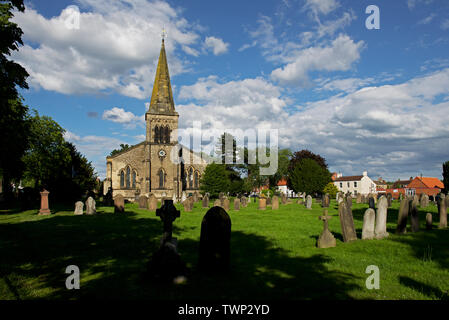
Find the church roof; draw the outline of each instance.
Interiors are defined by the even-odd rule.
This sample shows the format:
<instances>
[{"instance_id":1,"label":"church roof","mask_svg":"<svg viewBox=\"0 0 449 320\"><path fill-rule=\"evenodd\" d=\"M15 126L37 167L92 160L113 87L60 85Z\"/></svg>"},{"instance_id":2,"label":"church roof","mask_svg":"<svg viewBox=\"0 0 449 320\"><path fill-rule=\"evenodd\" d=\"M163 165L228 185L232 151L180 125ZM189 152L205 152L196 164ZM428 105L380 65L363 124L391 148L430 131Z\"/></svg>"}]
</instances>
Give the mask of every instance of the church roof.
<instances>
[{"instance_id":1,"label":"church roof","mask_svg":"<svg viewBox=\"0 0 449 320\"><path fill-rule=\"evenodd\" d=\"M166 55L165 48L164 39L162 39L162 43L153 89L151 98L150 107L148 112L154 114L174 114L175 110L173 97Z\"/></svg>"}]
</instances>

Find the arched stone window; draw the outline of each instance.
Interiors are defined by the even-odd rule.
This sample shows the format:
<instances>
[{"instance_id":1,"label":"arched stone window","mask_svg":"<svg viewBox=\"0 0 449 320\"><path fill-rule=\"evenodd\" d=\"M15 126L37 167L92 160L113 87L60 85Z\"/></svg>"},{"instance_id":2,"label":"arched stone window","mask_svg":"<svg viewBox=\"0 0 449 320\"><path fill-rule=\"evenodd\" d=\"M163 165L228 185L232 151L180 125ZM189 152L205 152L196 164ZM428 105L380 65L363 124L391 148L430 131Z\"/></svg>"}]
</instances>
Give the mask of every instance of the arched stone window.
<instances>
[{"instance_id":1,"label":"arched stone window","mask_svg":"<svg viewBox=\"0 0 449 320\"><path fill-rule=\"evenodd\" d=\"M125 182L124 184L125 178L125 174L123 170L122 170L120 174L120 187L122 190L125 186Z\"/></svg>"},{"instance_id":2,"label":"arched stone window","mask_svg":"<svg viewBox=\"0 0 449 320\"><path fill-rule=\"evenodd\" d=\"M132 188L135 189L136 187L136 178L137 174L135 170L133 170L132 175Z\"/></svg>"},{"instance_id":3,"label":"arched stone window","mask_svg":"<svg viewBox=\"0 0 449 320\"><path fill-rule=\"evenodd\" d=\"M130 169L131 168L127 167L126 172L126 188L128 188L129 190L130 186L130 178L131 180L130 173Z\"/></svg>"},{"instance_id":4,"label":"arched stone window","mask_svg":"<svg viewBox=\"0 0 449 320\"><path fill-rule=\"evenodd\" d=\"M193 188L193 181L194 175L193 177L194 173L193 168L190 168L189 171L188 178L189 188Z\"/></svg>"},{"instance_id":5,"label":"arched stone window","mask_svg":"<svg viewBox=\"0 0 449 320\"><path fill-rule=\"evenodd\" d=\"M165 182L165 174L162 168L161 168L158 173L159 183L159 188L162 189L164 188Z\"/></svg>"},{"instance_id":6,"label":"arched stone window","mask_svg":"<svg viewBox=\"0 0 449 320\"><path fill-rule=\"evenodd\" d=\"M161 134L159 126L156 126L154 130L155 132L154 141L155 143L159 143Z\"/></svg>"},{"instance_id":7,"label":"arched stone window","mask_svg":"<svg viewBox=\"0 0 449 320\"><path fill-rule=\"evenodd\" d=\"M170 143L170 131L168 126L166 126L164 130L165 140L164 138L165 142L164 140L165 143Z\"/></svg>"},{"instance_id":8,"label":"arched stone window","mask_svg":"<svg viewBox=\"0 0 449 320\"><path fill-rule=\"evenodd\" d=\"M194 183L195 189L198 189L199 187L199 173L196 171L194 175Z\"/></svg>"}]
</instances>

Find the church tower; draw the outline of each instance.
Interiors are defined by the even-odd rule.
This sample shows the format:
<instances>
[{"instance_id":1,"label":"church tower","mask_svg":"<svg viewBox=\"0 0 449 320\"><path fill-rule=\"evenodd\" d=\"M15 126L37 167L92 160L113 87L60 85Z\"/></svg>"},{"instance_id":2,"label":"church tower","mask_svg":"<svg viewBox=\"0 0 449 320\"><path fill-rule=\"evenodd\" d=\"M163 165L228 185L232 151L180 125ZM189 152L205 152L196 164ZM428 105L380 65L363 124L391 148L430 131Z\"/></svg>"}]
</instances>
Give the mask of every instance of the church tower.
<instances>
[{"instance_id":1,"label":"church tower","mask_svg":"<svg viewBox=\"0 0 449 320\"><path fill-rule=\"evenodd\" d=\"M172 149L175 154L178 141L171 137L173 132L173 137L177 137L178 121L179 115L175 110L173 97L165 49L164 39L163 37L151 99L150 106L145 115L146 127L146 143L145 154L147 155L145 163L146 171L145 188L144 193L153 193L157 198L168 197L172 198L174 194L179 198L182 187L181 184L181 177L180 166L171 159Z\"/></svg>"}]
</instances>

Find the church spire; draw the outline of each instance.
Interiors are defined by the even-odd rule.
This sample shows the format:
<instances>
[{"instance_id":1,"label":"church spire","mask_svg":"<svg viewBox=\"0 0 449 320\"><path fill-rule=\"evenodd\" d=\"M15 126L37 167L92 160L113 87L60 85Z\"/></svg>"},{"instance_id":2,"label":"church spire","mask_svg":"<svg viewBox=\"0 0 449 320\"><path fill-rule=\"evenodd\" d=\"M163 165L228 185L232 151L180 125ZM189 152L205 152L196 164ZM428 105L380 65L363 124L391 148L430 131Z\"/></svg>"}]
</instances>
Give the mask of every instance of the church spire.
<instances>
[{"instance_id":1,"label":"church spire","mask_svg":"<svg viewBox=\"0 0 449 320\"><path fill-rule=\"evenodd\" d=\"M162 43L153 89L151 98L150 107L148 112L158 114L171 114L175 113L174 103L167 61L165 49L165 45L164 41L165 37L165 31L163 31L162 38Z\"/></svg>"}]
</instances>

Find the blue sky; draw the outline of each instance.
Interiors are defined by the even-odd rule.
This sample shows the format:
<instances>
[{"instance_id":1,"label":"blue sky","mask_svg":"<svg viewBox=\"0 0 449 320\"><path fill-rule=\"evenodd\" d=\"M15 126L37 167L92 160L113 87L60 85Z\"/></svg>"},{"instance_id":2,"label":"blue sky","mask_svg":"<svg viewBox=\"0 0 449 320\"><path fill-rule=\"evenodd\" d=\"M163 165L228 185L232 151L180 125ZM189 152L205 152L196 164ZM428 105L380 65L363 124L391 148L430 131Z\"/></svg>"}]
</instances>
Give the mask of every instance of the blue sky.
<instances>
[{"instance_id":1,"label":"blue sky","mask_svg":"<svg viewBox=\"0 0 449 320\"><path fill-rule=\"evenodd\" d=\"M41 113L51 116L67 130L66 135L94 165L102 178L105 174L106 156L121 143L136 144L143 141L145 104L150 99L161 42L162 27L167 30L166 46L176 108L180 115L180 128L191 128L193 121L201 121L203 127L212 128L216 135L226 129L270 128L279 130L280 146L296 151L306 148L325 157L331 170L348 175L356 175L366 170L370 176L396 179L419 175L441 177L441 164L449 158L449 2L443 0L363 1L340 0L220 1L191 0L185 1L105 0L52 1L26 1L27 8L24 14L18 12L14 19L23 28L25 45L12 57L28 69L30 90L21 91L27 104ZM366 7L375 4L380 10L380 29L369 30L365 27ZM79 28L67 27L68 18L73 17L74 8L68 6L75 6L80 10Z\"/></svg>"}]
</instances>

